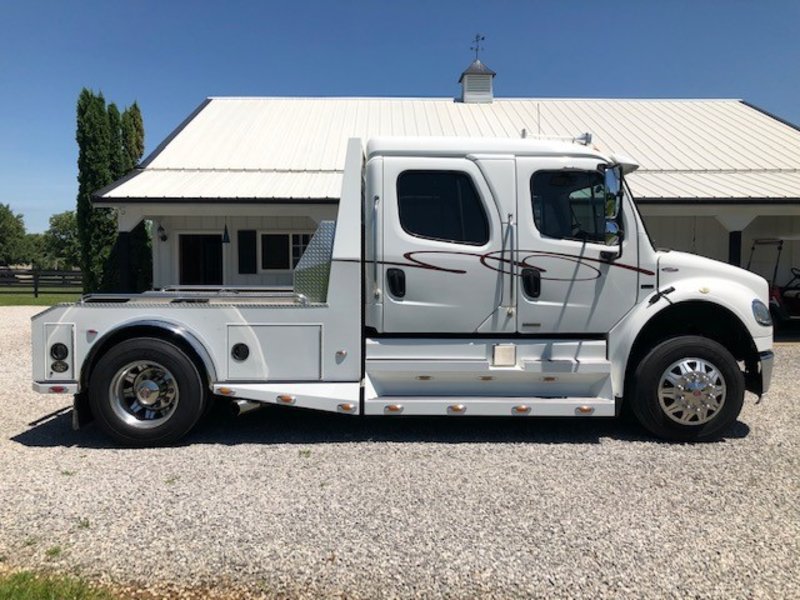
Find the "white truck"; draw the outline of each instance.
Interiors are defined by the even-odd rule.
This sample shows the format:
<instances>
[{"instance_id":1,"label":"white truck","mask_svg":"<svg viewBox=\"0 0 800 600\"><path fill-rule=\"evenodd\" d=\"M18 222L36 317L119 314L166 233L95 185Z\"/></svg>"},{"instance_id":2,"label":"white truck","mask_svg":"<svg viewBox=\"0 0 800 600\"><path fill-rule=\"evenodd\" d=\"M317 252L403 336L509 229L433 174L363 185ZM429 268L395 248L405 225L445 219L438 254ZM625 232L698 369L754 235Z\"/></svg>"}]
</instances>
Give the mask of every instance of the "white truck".
<instances>
[{"instance_id":1,"label":"white truck","mask_svg":"<svg viewBox=\"0 0 800 600\"><path fill-rule=\"evenodd\" d=\"M240 412L268 403L355 415L403 416L614 417L625 403L651 434L671 440L709 440L720 436L738 418L746 389L760 396L769 389L773 359L767 282L750 272L702 257L654 249L623 177L638 166L624 156L602 153L588 143L535 139L380 138L349 141L336 221L322 222L295 270L293 292L226 288L207 290L172 288L132 295L90 294L76 303L57 305L33 317L33 386L37 392L73 394L77 421L92 417L105 432L124 445L160 445L175 442L195 427L212 399L228 398Z\"/></svg>"}]
</instances>

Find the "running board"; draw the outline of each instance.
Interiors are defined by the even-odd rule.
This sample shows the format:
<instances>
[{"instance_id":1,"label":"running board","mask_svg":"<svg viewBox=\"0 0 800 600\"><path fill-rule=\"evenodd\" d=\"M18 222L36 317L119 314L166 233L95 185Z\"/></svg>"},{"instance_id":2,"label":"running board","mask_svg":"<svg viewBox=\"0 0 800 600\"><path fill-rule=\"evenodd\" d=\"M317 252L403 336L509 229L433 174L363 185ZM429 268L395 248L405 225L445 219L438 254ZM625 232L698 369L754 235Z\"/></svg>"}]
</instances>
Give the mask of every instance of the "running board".
<instances>
[{"instance_id":1,"label":"running board","mask_svg":"<svg viewBox=\"0 0 800 600\"><path fill-rule=\"evenodd\" d=\"M235 383L214 383L213 388L213 393L222 396L239 400L243 399L266 404L273 404L348 414L359 414L360 383L356 382L308 383Z\"/></svg>"},{"instance_id":2,"label":"running board","mask_svg":"<svg viewBox=\"0 0 800 600\"><path fill-rule=\"evenodd\" d=\"M566 417L578 416L615 417L615 400L597 397L460 397L382 396L365 400L365 415L398 415L441 416L445 415L500 416Z\"/></svg>"}]
</instances>

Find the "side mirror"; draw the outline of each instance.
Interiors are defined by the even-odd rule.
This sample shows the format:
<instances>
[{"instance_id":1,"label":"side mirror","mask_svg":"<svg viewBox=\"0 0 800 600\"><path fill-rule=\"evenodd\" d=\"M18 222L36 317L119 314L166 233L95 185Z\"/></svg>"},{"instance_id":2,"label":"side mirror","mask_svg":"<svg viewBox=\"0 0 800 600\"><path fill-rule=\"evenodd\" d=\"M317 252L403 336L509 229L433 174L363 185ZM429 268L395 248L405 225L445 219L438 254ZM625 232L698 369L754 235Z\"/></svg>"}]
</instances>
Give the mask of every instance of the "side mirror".
<instances>
[{"instance_id":1,"label":"side mirror","mask_svg":"<svg viewBox=\"0 0 800 600\"><path fill-rule=\"evenodd\" d=\"M604 179L606 203L606 218L616 218L619 214L622 196L622 175L621 166L617 165L608 165L604 170Z\"/></svg>"},{"instance_id":2,"label":"side mirror","mask_svg":"<svg viewBox=\"0 0 800 600\"><path fill-rule=\"evenodd\" d=\"M606 165L604 169L605 205L605 242L607 246L614 246L621 245L623 237L623 232L620 224L621 218L621 206L623 194L622 183L622 169L620 165Z\"/></svg>"},{"instance_id":3,"label":"side mirror","mask_svg":"<svg viewBox=\"0 0 800 600\"><path fill-rule=\"evenodd\" d=\"M606 219L605 226L605 244L608 246L614 246L620 244L622 240L622 231L615 219Z\"/></svg>"}]
</instances>

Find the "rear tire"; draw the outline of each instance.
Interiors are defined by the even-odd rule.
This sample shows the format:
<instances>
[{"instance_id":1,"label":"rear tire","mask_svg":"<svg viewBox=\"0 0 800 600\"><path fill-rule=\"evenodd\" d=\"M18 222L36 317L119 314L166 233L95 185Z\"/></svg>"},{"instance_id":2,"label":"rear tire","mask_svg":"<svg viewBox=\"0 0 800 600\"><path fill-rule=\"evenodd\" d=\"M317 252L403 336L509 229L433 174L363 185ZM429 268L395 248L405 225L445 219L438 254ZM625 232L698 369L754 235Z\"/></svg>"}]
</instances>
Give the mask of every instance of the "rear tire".
<instances>
[{"instance_id":1,"label":"rear tire","mask_svg":"<svg viewBox=\"0 0 800 600\"><path fill-rule=\"evenodd\" d=\"M664 341L647 354L636 369L633 380L632 409L637 419L648 431L663 439L679 441L710 441L718 438L734 424L742 408L744 397L744 378L735 359L727 349L715 341L699 336L683 336Z\"/></svg>"},{"instance_id":2,"label":"rear tire","mask_svg":"<svg viewBox=\"0 0 800 600\"><path fill-rule=\"evenodd\" d=\"M193 428L203 414L208 403L206 390L199 372L192 360L177 346L158 338L135 338L118 343L99 359L92 372L88 393L91 410L100 428L120 444L138 447L170 445L179 440Z\"/></svg>"}]
</instances>

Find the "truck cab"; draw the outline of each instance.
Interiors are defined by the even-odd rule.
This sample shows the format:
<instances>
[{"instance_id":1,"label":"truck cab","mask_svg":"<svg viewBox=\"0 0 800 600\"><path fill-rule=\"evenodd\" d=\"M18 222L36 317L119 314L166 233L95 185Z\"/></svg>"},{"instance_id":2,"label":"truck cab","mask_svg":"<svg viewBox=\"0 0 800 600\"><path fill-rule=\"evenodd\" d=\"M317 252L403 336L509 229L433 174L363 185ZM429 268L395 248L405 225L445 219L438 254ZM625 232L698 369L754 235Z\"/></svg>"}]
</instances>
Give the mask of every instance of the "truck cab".
<instances>
[{"instance_id":1,"label":"truck cab","mask_svg":"<svg viewBox=\"0 0 800 600\"><path fill-rule=\"evenodd\" d=\"M224 289L202 294L177 288L135 296L90 295L74 306L61 305L34 318L34 388L76 394L76 413L89 414L120 443L143 445L174 442L193 428L211 397L230 397L241 410L269 403L333 411L349 415L538 416L613 417L626 403L647 430L666 439L705 440L719 437L738 417L746 389L760 395L768 390L772 365L772 332L765 281L752 273L701 257L654 249L624 179L637 165L626 156L603 153L589 144L566 140L404 137L349 141L336 222L322 223L297 267L293 294Z\"/></svg>"}]
</instances>

